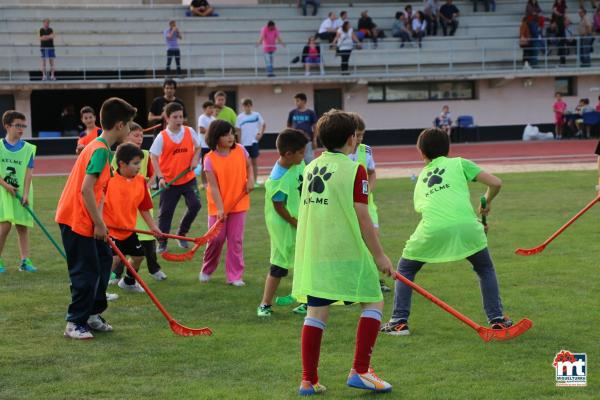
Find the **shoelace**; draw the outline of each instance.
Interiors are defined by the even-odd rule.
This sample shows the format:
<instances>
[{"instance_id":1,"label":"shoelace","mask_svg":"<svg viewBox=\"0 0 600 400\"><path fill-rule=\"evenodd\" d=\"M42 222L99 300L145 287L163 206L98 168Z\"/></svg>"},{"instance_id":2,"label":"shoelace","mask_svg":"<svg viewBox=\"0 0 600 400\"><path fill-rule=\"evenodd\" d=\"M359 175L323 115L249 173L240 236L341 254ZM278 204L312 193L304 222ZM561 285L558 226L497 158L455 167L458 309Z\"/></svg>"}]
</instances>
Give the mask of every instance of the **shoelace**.
<instances>
[{"instance_id":1,"label":"shoelace","mask_svg":"<svg viewBox=\"0 0 600 400\"><path fill-rule=\"evenodd\" d=\"M81 333L85 333L89 332L89 328L88 328L87 324L81 324L76 326L75 330Z\"/></svg>"}]
</instances>

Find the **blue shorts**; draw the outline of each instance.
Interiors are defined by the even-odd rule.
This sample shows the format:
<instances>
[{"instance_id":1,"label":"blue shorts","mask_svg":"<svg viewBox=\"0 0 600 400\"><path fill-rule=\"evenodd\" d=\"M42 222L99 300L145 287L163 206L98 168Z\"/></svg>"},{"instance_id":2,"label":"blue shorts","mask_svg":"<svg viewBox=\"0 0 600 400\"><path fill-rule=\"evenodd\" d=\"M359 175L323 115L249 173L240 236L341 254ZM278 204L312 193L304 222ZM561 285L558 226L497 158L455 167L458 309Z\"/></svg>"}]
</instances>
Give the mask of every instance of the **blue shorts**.
<instances>
[{"instance_id":1,"label":"blue shorts","mask_svg":"<svg viewBox=\"0 0 600 400\"><path fill-rule=\"evenodd\" d=\"M316 297L315 297L308 295L307 298L307 305L311 307L319 307L328 306L332 304L337 302L339 300L333 300ZM346 305L350 305L354 303L353 302L344 301L345 306Z\"/></svg>"},{"instance_id":2,"label":"blue shorts","mask_svg":"<svg viewBox=\"0 0 600 400\"><path fill-rule=\"evenodd\" d=\"M40 49L41 53L41 57L44 58L55 58L55 49L53 48L42 48Z\"/></svg>"},{"instance_id":3,"label":"blue shorts","mask_svg":"<svg viewBox=\"0 0 600 400\"><path fill-rule=\"evenodd\" d=\"M244 146L249 155L250 158L255 159L253 158L258 158L259 154L259 145L257 141L250 146Z\"/></svg>"}]
</instances>

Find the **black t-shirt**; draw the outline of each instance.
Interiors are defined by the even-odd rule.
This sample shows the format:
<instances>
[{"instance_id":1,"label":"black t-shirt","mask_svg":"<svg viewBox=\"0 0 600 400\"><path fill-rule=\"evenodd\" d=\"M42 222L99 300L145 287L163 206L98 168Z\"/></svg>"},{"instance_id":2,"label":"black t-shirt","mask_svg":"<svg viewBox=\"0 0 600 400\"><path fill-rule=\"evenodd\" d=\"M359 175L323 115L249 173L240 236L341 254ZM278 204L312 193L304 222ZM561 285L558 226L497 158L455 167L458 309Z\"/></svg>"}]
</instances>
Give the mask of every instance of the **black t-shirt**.
<instances>
[{"instance_id":1,"label":"black t-shirt","mask_svg":"<svg viewBox=\"0 0 600 400\"><path fill-rule=\"evenodd\" d=\"M365 29L370 30L376 27L376 23L375 25L371 18L372 17L364 17L366 18L361 17L358 22L358 30Z\"/></svg>"},{"instance_id":2,"label":"black t-shirt","mask_svg":"<svg viewBox=\"0 0 600 400\"><path fill-rule=\"evenodd\" d=\"M50 40L42 40L41 39L40 44L42 48L53 48L54 46L53 39L48 39ZM39 32L39 36L41 37L47 35L52 34L53 32L52 28L44 29L46 28L41 28Z\"/></svg>"},{"instance_id":3,"label":"black t-shirt","mask_svg":"<svg viewBox=\"0 0 600 400\"><path fill-rule=\"evenodd\" d=\"M191 5L191 6L195 8L202 7L209 7L209 4L207 0L192 0Z\"/></svg>"},{"instance_id":4,"label":"black t-shirt","mask_svg":"<svg viewBox=\"0 0 600 400\"><path fill-rule=\"evenodd\" d=\"M452 19L453 15L454 14L458 14L459 12L458 8L453 4L445 4L441 6L440 11L441 14L448 19Z\"/></svg>"},{"instance_id":5,"label":"black t-shirt","mask_svg":"<svg viewBox=\"0 0 600 400\"><path fill-rule=\"evenodd\" d=\"M150 111L153 115L160 116L162 113L167 103L174 102L181 104L184 109L183 113L186 118L186 111L185 106L182 100L178 98L173 99L175 100L169 101L163 97L165 96L160 96L155 98L152 102L150 107ZM162 129L164 129L166 125L166 121L162 121ZM155 134L159 134L157 133L160 132L160 129L155 130Z\"/></svg>"}]
</instances>

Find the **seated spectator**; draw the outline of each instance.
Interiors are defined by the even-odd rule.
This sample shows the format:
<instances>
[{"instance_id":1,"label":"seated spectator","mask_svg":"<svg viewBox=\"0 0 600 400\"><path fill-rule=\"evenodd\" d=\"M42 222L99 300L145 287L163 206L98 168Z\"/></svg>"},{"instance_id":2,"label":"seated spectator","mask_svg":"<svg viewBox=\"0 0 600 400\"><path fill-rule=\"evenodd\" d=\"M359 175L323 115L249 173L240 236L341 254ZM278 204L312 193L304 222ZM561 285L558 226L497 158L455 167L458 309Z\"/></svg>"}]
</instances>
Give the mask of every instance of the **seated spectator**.
<instances>
[{"instance_id":1,"label":"seated spectator","mask_svg":"<svg viewBox=\"0 0 600 400\"><path fill-rule=\"evenodd\" d=\"M307 16L307 8L309 4L313 7L312 16L316 16L318 12L318 9L320 5L320 0L302 0L302 2L303 16Z\"/></svg>"},{"instance_id":2,"label":"seated spectator","mask_svg":"<svg viewBox=\"0 0 600 400\"><path fill-rule=\"evenodd\" d=\"M377 48L377 43L378 37L381 37L383 32L378 30L376 25L368 14L368 10L362 11L358 23L358 29L357 36L361 42L365 38L370 38L374 44L374 48Z\"/></svg>"},{"instance_id":3,"label":"seated spectator","mask_svg":"<svg viewBox=\"0 0 600 400\"><path fill-rule=\"evenodd\" d=\"M590 138L590 134L591 126L585 125L582 118L578 118L575 122L577 129L576 137L582 138L582 139L586 138ZM595 109L591 106L588 98L584 98L580 100L580 105L578 113L581 116L586 113L595 111L593 110ZM583 132L585 127L585 133Z\"/></svg>"},{"instance_id":4,"label":"seated spectator","mask_svg":"<svg viewBox=\"0 0 600 400\"><path fill-rule=\"evenodd\" d=\"M424 13L421 11L417 11L412 21L412 33L413 37L417 42L420 49L422 46L422 37L426 36L427 26L427 22L425 19Z\"/></svg>"},{"instance_id":5,"label":"seated spectator","mask_svg":"<svg viewBox=\"0 0 600 400\"><path fill-rule=\"evenodd\" d=\"M592 47L594 42L592 25L587 17L587 13L585 8L580 8L579 11L580 20L578 28L579 28L579 50L580 66L585 67L591 67L591 58L590 54L593 49ZM589 99L588 102L589 105Z\"/></svg>"},{"instance_id":6,"label":"seated spectator","mask_svg":"<svg viewBox=\"0 0 600 400\"><path fill-rule=\"evenodd\" d=\"M392 27L392 36L401 39L401 43L400 47L403 48L405 42L410 42L410 33L407 27L405 16L405 14L399 11L395 15L395 20Z\"/></svg>"},{"instance_id":7,"label":"seated spectator","mask_svg":"<svg viewBox=\"0 0 600 400\"><path fill-rule=\"evenodd\" d=\"M596 9L596 11L593 17L593 29L594 33L600 33L600 4Z\"/></svg>"},{"instance_id":8,"label":"seated spectator","mask_svg":"<svg viewBox=\"0 0 600 400\"><path fill-rule=\"evenodd\" d=\"M310 36L307 45L303 47L302 56L302 62L305 68L305 76L310 76L311 65L316 65L320 67L321 75L324 75L324 71L322 67L321 61L320 46L318 45L314 36Z\"/></svg>"},{"instance_id":9,"label":"seated spectator","mask_svg":"<svg viewBox=\"0 0 600 400\"><path fill-rule=\"evenodd\" d=\"M439 14L440 22L442 26L443 34L444 36L448 36L447 28L450 27L449 35L453 36L458 26L458 22L459 10L456 6L452 4L452 0L446 0L445 4L441 6Z\"/></svg>"},{"instance_id":10,"label":"seated spectator","mask_svg":"<svg viewBox=\"0 0 600 400\"><path fill-rule=\"evenodd\" d=\"M342 11L340 12L339 21L339 27L341 27L342 26L344 22L349 20L347 11Z\"/></svg>"},{"instance_id":11,"label":"seated spectator","mask_svg":"<svg viewBox=\"0 0 600 400\"><path fill-rule=\"evenodd\" d=\"M434 123L434 127L438 128L445 132L450 138L451 132L452 121L451 116L448 105L444 105L441 112L439 116L435 118Z\"/></svg>"},{"instance_id":12,"label":"seated spectator","mask_svg":"<svg viewBox=\"0 0 600 400\"><path fill-rule=\"evenodd\" d=\"M427 22L427 36L433 35L437 35L438 22L439 4L438 0L424 0L424 7L423 11Z\"/></svg>"},{"instance_id":13,"label":"seated spectator","mask_svg":"<svg viewBox=\"0 0 600 400\"><path fill-rule=\"evenodd\" d=\"M319 28L317 36L322 40L326 40L330 43L333 42L338 30L341 26L341 22L336 16L335 12L329 12L328 16L321 24Z\"/></svg>"},{"instance_id":14,"label":"seated spectator","mask_svg":"<svg viewBox=\"0 0 600 400\"><path fill-rule=\"evenodd\" d=\"M559 39L558 33L558 29L556 21L551 21L546 30L545 36L546 40L546 54L550 56L554 49L558 49Z\"/></svg>"},{"instance_id":15,"label":"seated spectator","mask_svg":"<svg viewBox=\"0 0 600 400\"><path fill-rule=\"evenodd\" d=\"M212 13L214 13L214 8L209 4L207 0L192 0L190 6L190 11L193 16L206 17L213 16L217 15Z\"/></svg>"}]
</instances>

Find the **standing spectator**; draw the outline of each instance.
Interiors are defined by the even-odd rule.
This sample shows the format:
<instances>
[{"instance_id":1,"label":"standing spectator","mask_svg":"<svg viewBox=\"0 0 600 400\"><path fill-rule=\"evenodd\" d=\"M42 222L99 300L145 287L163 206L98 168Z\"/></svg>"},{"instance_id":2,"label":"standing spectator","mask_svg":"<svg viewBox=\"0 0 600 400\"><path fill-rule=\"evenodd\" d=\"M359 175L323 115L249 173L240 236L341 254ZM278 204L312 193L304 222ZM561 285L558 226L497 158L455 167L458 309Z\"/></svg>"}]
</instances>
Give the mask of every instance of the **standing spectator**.
<instances>
[{"instance_id":1,"label":"standing spectator","mask_svg":"<svg viewBox=\"0 0 600 400\"><path fill-rule=\"evenodd\" d=\"M528 19L535 18L539 17L542 13L541 7L539 5L538 0L528 0L525 11L525 16L529 18Z\"/></svg>"},{"instance_id":2,"label":"standing spectator","mask_svg":"<svg viewBox=\"0 0 600 400\"><path fill-rule=\"evenodd\" d=\"M452 3L453 0L446 0L445 4L441 6L439 14L441 24L444 36L448 36L447 28L450 26L450 30L449 35L453 37L458 26L459 9L454 5Z\"/></svg>"},{"instance_id":3,"label":"standing spectator","mask_svg":"<svg viewBox=\"0 0 600 400\"><path fill-rule=\"evenodd\" d=\"M290 128L298 129L304 132L310 140L307 145L305 150L304 159L305 163L307 164L314 159L314 151L317 147L317 139L315 134L314 136L314 128L317 121L317 117L314 111L306 107L307 99L306 93L299 93L294 96L294 99L297 107L289 112L287 123L287 127Z\"/></svg>"},{"instance_id":4,"label":"standing spectator","mask_svg":"<svg viewBox=\"0 0 600 400\"><path fill-rule=\"evenodd\" d=\"M553 104L553 108L555 123L555 139L559 140L562 139L563 130L564 124L564 115L567 108L567 104L563 101L560 93L556 91L555 98L555 103Z\"/></svg>"},{"instance_id":5,"label":"standing spectator","mask_svg":"<svg viewBox=\"0 0 600 400\"><path fill-rule=\"evenodd\" d=\"M519 45L523 50L523 65L525 69L531 68L531 64L537 64L537 58L532 57L531 42L531 34L529 28L527 17L523 17L520 25L519 32Z\"/></svg>"},{"instance_id":6,"label":"standing spectator","mask_svg":"<svg viewBox=\"0 0 600 400\"><path fill-rule=\"evenodd\" d=\"M349 59L352 51L354 47L354 43L357 43L357 48L360 48L359 40L354 33L349 21L346 21L338 31L336 36L335 41L337 47L337 51L341 58L341 71L342 75L349 75L348 69Z\"/></svg>"},{"instance_id":7,"label":"standing spectator","mask_svg":"<svg viewBox=\"0 0 600 400\"><path fill-rule=\"evenodd\" d=\"M193 16L203 17L218 16L218 14L214 13L214 8L209 4L207 0L192 0L190 6L190 11Z\"/></svg>"},{"instance_id":8,"label":"standing spectator","mask_svg":"<svg viewBox=\"0 0 600 400\"><path fill-rule=\"evenodd\" d=\"M555 21L551 21L546 30L545 38L546 52L547 56L551 54L554 48L558 49L558 45L559 41L558 36L558 30L557 25Z\"/></svg>"},{"instance_id":9,"label":"standing spectator","mask_svg":"<svg viewBox=\"0 0 600 400\"><path fill-rule=\"evenodd\" d=\"M302 62L305 68L305 76L310 76L310 70L312 65L319 65L321 75L324 75L324 70L321 61L320 46L318 45L314 36L310 36L307 45L303 47L302 56Z\"/></svg>"},{"instance_id":10,"label":"standing spectator","mask_svg":"<svg viewBox=\"0 0 600 400\"><path fill-rule=\"evenodd\" d=\"M167 49L167 56L166 71L168 75L170 72L170 68L173 57L176 63L177 69L177 75L181 74L180 55L180 50L178 40L183 38L180 31L176 25L176 21L172 19L169 23L169 28L164 30L164 36L166 41Z\"/></svg>"},{"instance_id":11,"label":"standing spectator","mask_svg":"<svg viewBox=\"0 0 600 400\"><path fill-rule=\"evenodd\" d=\"M451 135L451 130L452 122L450 110L448 105L444 105L441 112L439 116L435 118L434 123L434 127L439 129L446 133L450 139Z\"/></svg>"},{"instance_id":12,"label":"standing spectator","mask_svg":"<svg viewBox=\"0 0 600 400\"><path fill-rule=\"evenodd\" d=\"M592 47L594 40L592 36L593 32L591 23L587 17L587 13L584 8L580 8L579 11L580 20L579 27L579 44L578 48L581 67L591 67L591 59L590 54L593 50Z\"/></svg>"},{"instance_id":13,"label":"standing spectator","mask_svg":"<svg viewBox=\"0 0 600 400\"><path fill-rule=\"evenodd\" d=\"M560 64L563 65L566 63L566 56L568 52L567 46L566 31L566 14L567 6L565 0L555 0L553 4L551 21L556 23L557 27L557 31L558 43L559 49L558 54L560 57Z\"/></svg>"},{"instance_id":14,"label":"standing spectator","mask_svg":"<svg viewBox=\"0 0 600 400\"><path fill-rule=\"evenodd\" d=\"M420 49L422 46L422 39L427 33L427 22L424 13L421 11L417 11L415 15L412 20L412 31L413 37L417 42Z\"/></svg>"},{"instance_id":15,"label":"standing spectator","mask_svg":"<svg viewBox=\"0 0 600 400\"><path fill-rule=\"evenodd\" d=\"M529 42L530 62L531 66L537 66L538 57L545 47L542 35L542 31L541 27L540 20L541 16L538 14L533 14L527 17L527 24L529 31L530 39L529 37Z\"/></svg>"},{"instance_id":16,"label":"standing spectator","mask_svg":"<svg viewBox=\"0 0 600 400\"><path fill-rule=\"evenodd\" d=\"M433 35L437 35L438 21L439 5L438 0L424 0L423 4L424 6L423 13L424 11L425 19L427 22L427 36Z\"/></svg>"},{"instance_id":17,"label":"standing spectator","mask_svg":"<svg viewBox=\"0 0 600 400\"><path fill-rule=\"evenodd\" d=\"M406 18L404 12L398 11L395 15L395 20L392 27L392 37L396 37L401 39L401 43L400 47L403 48L405 42L410 42L410 33L407 28L406 23Z\"/></svg>"},{"instance_id":18,"label":"standing spectator","mask_svg":"<svg viewBox=\"0 0 600 400\"><path fill-rule=\"evenodd\" d=\"M358 31L360 36L361 42L365 38L370 38L374 44L374 48L377 48L377 41L380 34L378 30L377 31L377 26L369 15L367 9L366 11L361 12L361 16L358 21Z\"/></svg>"},{"instance_id":19,"label":"standing spectator","mask_svg":"<svg viewBox=\"0 0 600 400\"><path fill-rule=\"evenodd\" d=\"M596 9L596 11L593 18L593 30L596 34L600 33L600 7L599 5Z\"/></svg>"},{"instance_id":20,"label":"standing spectator","mask_svg":"<svg viewBox=\"0 0 600 400\"><path fill-rule=\"evenodd\" d=\"M257 46L262 43L265 62L267 74L270 77L274 77L274 68L273 64L274 54L277 49L277 43L279 43L285 47L285 45L281 38L278 30L275 25L274 21L270 20L261 30L259 38L257 42Z\"/></svg>"},{"instance_id":21,"label":"standing spectator","mask_svg":"<svg viewBox=\"0 0 600 400\"><path fill-rule=\"evenodd\" d=\"M242 100L242 105L244 112L240 113L237 117L235 128L238 141L246 150L251 160L255 185L255 188L258 184L257 179L257 173L258 169L257 160L259 156L259 142L264 134L266 128L266 124L260 113L253 111L253 103L251 99L247 98Z\"/></svg>"},{"instance_id":22,"label":"standing spectator","mask_svg":"<svg viewBox=\"0 0 600 400\"><path fill-rule=\"evenodd\" d=\"M322 40L326 40L330 43L333 42L337 32L342 23L336 16L335 12L329 12L328 16L321 24L319 28L317 36Z\"/></svg>"},{"instance_id":23,"label":"standing spectator","mask_svg":"<svg viewBox=\"0 0 600 400\"><path fill-rule=\"evenodd\" d=\"M50 23L49 19L43 19L43 28L40 28L39 35L40 39L41 61L41 66L42 80L47 80L48 78L46 70L46 60L48 60L50 67L50 80L56 80L55 75L55 55L54 40L55 36L54 32L52 28L49 27Z\"/></svg>"},{"instance_id":24,"label":"standing spectator","mask_svg":"<svg viewBox=\"0 0 600 400\"><path fill-rule=\"evenodd\" d=\"M316 16L318 12L318 9L320 5L320 0L302 0L302 2L303 16L307 16L307 8L309 4L313 7L312 16Z\"/></svg>"},{"instance_id":25,"label":"standing spectator","mask_svg":"<svg viewBox=\"0 0 600 400\"><path fill-rule=\"evenodd\" d=\"M234 110L226 105L227 96L225 92L221 91L217 91L214 95L214 103L216 114L216 119L225 121L229 122L232 127L234 127L236 122L237 116Z\"/></svg>"},{"instance_id":26,"label":"standing spectator","mask_svg":"<svg viewBox=\"0 0 600 400\"><path fill-rule=\"evenodd\" d=\"M159 128L155 129L154 134L157 134L166 127L166 120L164 117L164 108L166 104L173 102L181 104L184 109L184 118L186 115L184 102L175 96L177 85L175 80L171 78L164 79L163 88L163 96L160 96L153 99L148 116L148 121L150 125L162 124Z\"/></svg>"}]
</instances>

